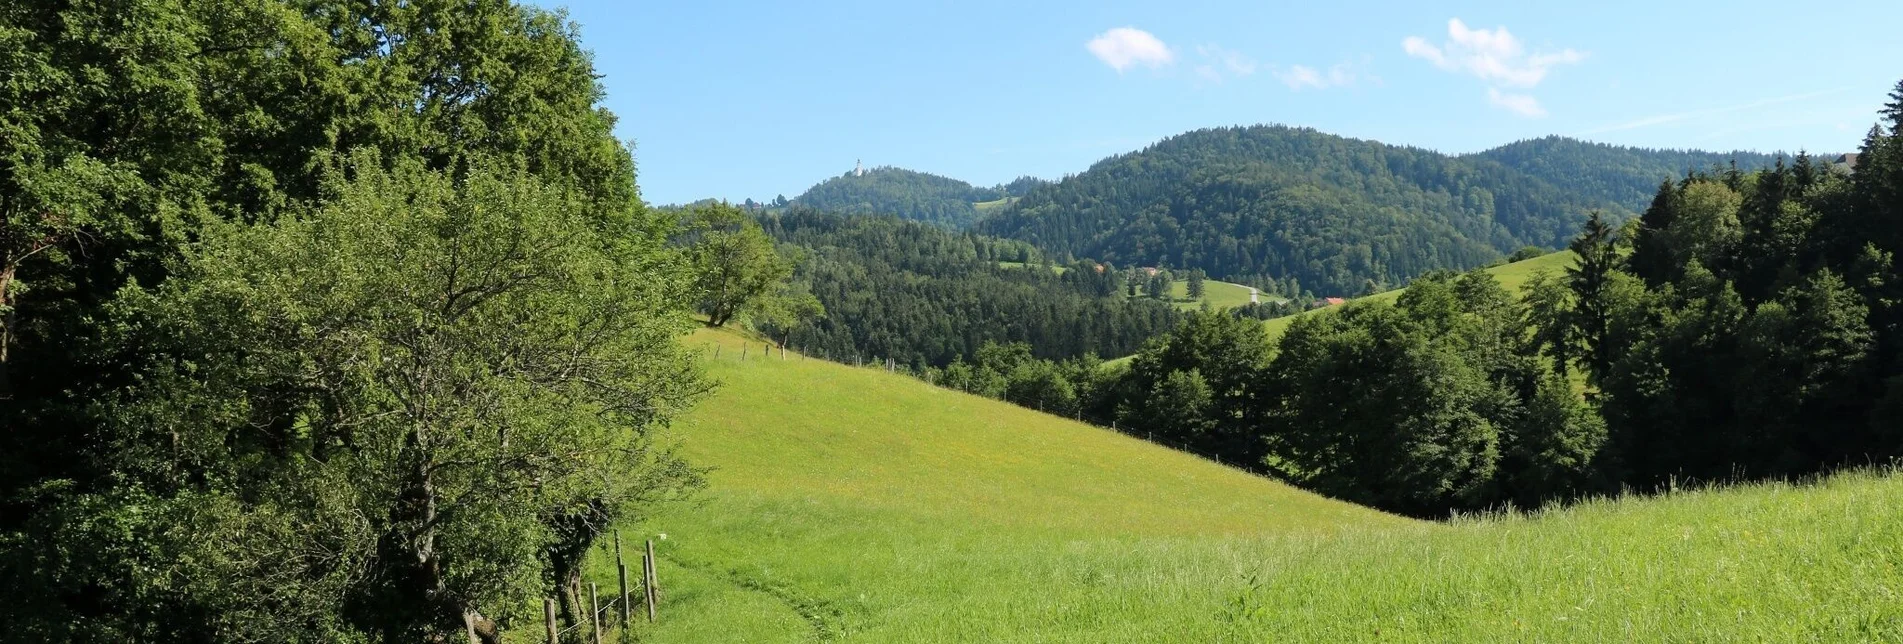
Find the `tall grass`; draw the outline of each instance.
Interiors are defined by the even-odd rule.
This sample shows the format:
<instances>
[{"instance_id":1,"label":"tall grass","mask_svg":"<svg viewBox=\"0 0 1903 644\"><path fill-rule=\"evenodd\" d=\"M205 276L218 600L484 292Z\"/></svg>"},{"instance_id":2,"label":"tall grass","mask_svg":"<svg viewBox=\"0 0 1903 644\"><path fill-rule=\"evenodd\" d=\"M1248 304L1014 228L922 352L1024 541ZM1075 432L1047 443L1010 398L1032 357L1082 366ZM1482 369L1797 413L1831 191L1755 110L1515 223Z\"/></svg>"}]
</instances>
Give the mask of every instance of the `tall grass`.
<instances>
[{"instance_id":1,"label":"tall grass","mask_svg":"<svg viewBox=\"0 0 1903 644\"><path fill-rule=\"evenodd\" d=\"M1766 484L1680 493L1660 498L1591 501L1561 510L1424 524L1341 503L1126 437L877 371L798 358L734 361L737 336L704 332L691 341L728 345L710 369L725 387L680 426L684 451L717 469L701 502L622 527L627 539L659 538L664 599L660 624L631 629L638 638L657 642L1562 641L1903 641L1903 481L1883 472L1851 473L1808 485ZM590 577L612 588L613 567L602 557Z\"/></svg>"}]
</instances>

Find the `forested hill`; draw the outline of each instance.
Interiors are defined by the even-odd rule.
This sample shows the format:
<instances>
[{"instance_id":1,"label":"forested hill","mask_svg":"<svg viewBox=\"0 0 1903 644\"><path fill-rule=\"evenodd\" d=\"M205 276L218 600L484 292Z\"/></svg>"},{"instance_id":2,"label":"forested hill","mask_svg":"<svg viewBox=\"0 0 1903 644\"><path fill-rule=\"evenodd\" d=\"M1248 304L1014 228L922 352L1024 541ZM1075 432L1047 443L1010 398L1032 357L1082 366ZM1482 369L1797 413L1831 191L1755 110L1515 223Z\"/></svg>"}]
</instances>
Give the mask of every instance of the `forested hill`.
<instances>
[{"instance_id":1,"label":"forested hill","mask_svg":"<svg viewBox=\"0 0 1903 644\"><path fill-rule=\"evenodd\" d=\"M1648 206L1662 181L1682 178L1689 171L1707 171L1715 166L1727 167L1735 161L1740 171L1767 169L1775 164L1778 155L1744 151L1724 152L1635 148L1583 141L1559 136L1519 141L1469 156L1494 161L1544 181L1583 199L1614 203L1637 213Z\"/></svg>"},{"instance_id":2,"label":"forested hill","mask_svg":"<svg viewBox=\"0 0 1903 644\"><path fill-rule=\"evenodd\" d=\"M1370 281L1393 285L1432 269L1473 267L1527 245L1557 247L1574 232L1589 210L1613 205L1578 197L1547 182L1484 158L1463 158L1277 125L1198 130L1167 139L1143 150L1102 160L1084 173L1032 190L1015 204L978 223L981 232L1029 241L1050 253L1092 257L1117 263L1199 268L1222 280L1294 279L1317 294L1344 294L1362 291Z\"/></svg>"},{"instance_id":3,"label":"forested hill","mask_svg":"<svg viewBox=\"0 0 1903 644\"><path fill-rule=\"evenodd\" d=\"M1043 182L1034 178L1024 177L1007 184L988 188L977 187L957 179L892 167L879 167L861 173L850 172L817 184L795 199L794 203L823 211L847 214L886 214L958 229L969 227L980 215L973 203L995 201L1018 195Z\"/></svg>"},{"instance_id":4,"label":"forested hill","mask_svg":"<svg viewBox=\"0 0 1903 644\"><path fill-rule=\"evenodd\" d=\"M821 319L789 329L768 325L765 331L811 353L845 360L890 358L912 366L942 366L955 360L974 361L986 344L1026 343L1033 356L1051 359L1125 355L1174 325L1180 313L1163 301L1122 297L1123 276L1113 270L1099 271L1091 261L1054 268L1026 244L882 216L829 214L798 207L760 219L766 233L803 256L794 278L809 287L826 311Z\"/></svg>"}]
</instances>

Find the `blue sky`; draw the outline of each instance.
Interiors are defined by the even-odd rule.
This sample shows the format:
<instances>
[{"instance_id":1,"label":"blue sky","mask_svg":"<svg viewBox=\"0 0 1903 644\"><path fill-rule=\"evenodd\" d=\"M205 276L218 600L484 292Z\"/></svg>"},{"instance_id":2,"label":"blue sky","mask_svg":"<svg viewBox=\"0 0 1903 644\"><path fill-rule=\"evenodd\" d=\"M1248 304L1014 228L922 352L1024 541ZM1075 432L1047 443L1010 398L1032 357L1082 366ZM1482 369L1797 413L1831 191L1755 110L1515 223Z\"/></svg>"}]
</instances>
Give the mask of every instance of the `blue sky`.
<instances>
[{"instance_id":1,"label":"blue sky","mask_svg":"<svg viewBox=\"0 0 1903 644\"><path fill-rule=\"evenodd\" d=\"M1328 132L1461 154L1550 133L1638 146L1715 149L1848 151L1863 138L1887 92L1903 74L1903 2L1846 0L1822 3L1772 2L1274 2L780 2L543 1L545 6L566 8L595 56L622 139L634 140L643 195L655 204L703 198L790 197L862 160L869 166L894 165L990 185L1025 174L1051 178L1082 171L1096 160L1195 128L1267 122L1306 126Z\"/></svg>"}]
</instances>

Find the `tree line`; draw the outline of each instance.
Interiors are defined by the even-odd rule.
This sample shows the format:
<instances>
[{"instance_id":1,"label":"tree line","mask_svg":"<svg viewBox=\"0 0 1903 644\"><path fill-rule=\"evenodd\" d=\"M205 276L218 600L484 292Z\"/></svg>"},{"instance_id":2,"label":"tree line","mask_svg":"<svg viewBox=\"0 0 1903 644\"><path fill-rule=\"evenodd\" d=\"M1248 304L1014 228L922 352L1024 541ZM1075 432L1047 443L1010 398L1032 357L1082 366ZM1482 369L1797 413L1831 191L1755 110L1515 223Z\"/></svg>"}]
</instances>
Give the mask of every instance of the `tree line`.
<instances>
[{"instance_id":1,"label":"tree line","mask_svg":"<svg viewBox=\"0 0 1903 644\"><path fill-rule=\"evenodd\" d=\"M1027 241L1052 253L1085 256L1127 265L1157 265L1204 270L1209 276L1281 292L1353 295L1370 282L1395 285L1431 270L1475 267L1527 245L1558 248L1579 224L1586 209L1605 204L1561 190L1538 178L1481 157L1451 157L1429 151L1344 138L1299 128L1258 126L1200 130L1169 138L1144 150L1105 159L1081 174L1033 189L1010 207L979 221L977 231Z\"/></svg>"},{"instance_id":2,"label":"tree line","mask_svg":"<svg viewBox=\"0 0 1903 644\"><path fill-rule=\"evenodd\" d=\"M861 172L849 172L817 184L788 203L778 200L773 205L779 207L795 204L822 211L849 214L893 215L906 220L919 221L953 229L967 229L982 216L974 204L1020 196L1043 181L1030 177L1021 177L1008 183L990 187L978 187L956 179L894 167L882 166Z\"/></svg>"},{"instance_id":3,"label":"tree line","mask_svg":"<svg viewBox=\"0 0 1903 644\"><path fill-rule=\"evenodd\" d=\"M1508 505L1528 507L1585 496L1708 482L1797 477L1849 465L1886 462L1903 455L1903 290L1894 259L1903 241L1903 84L1899 84L1851 171L1801 155L1762 171L1701 170L1661 184L1641 217L1622 226L1595 213L1569 245L1578 261L1563 274L1536 276L1516 298L1485 272L1432 272L1414 281L1395 303L1352 303L1328 314L1299 317L1272 346L1255 325L1226 315L1196 314L1141 352L1091 412L1337 497L1419 517Z\"/></svg>"},{"instance_id":4,"label":"tree line","mask_svg":"<svg viewBox=\"0 0 1903 644\"><path fill-rule=\"evenodd\" d=\"M1574 195L1620 206L1635 213L1646 208L1659 181L1684 175L1688 171L1730 166L1749 172L1771 167L1780 155L1745 151L1719 152L1688 150L1635 148L1596 143L1558 136L1548 136L1515 142L1471 155L1496 162L1547 182Z\"/></svg>"},{"instance_id":5,"label":"tree line","mask_svg":"<svg viewBox=\"0 0 1903 644\"><path fill-rule=\"evenodd\" d=\"M943 366L957 360L972 361L986 343L1027 343L1038 357L1050 359L1127 354L1172 325L1181 315L1165 301L1124 298L1125 272L1084 260L1059 267L1027 243L950 230L889 216L839 215L798 207L759 218L761 229L783 247L785 256L799 256L791 277L800 290L811 294L825 315L803 320L763 320L761 331L814 355L890 358L912 367Z\"/></svg>"}]
</instances>

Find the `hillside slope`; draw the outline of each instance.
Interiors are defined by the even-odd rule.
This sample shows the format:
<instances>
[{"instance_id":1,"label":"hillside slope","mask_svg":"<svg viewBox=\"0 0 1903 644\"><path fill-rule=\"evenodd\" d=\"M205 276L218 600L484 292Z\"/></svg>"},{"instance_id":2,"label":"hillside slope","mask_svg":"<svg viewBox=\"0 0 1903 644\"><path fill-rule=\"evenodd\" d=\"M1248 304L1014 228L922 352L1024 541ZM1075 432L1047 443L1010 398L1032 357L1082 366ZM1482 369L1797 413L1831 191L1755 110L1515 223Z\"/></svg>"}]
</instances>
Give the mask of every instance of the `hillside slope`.
<instances>
[{"instance_id":1,"label":"hillside slope","mask_svg":"<svg viewBox=\"0 0 1903 644\"><path fill-rule=\"evenodd\" d=\"M625 537L658 539L663 600L658 626L636 625L649 642L1210 641L1555 641L1759 639L1764 641L1891 640L1902 637L1903 515L1887 510L1903 500L1903 480L1855 474L1810 487L1771 485L1637 501L1604 501L1533 517L1425 525L1346 505L1125 437L983 399L934 388L905 376L773 354L762 360L757 340L741 364L734 334L701 332L690 343L723 345L709 370L724 386L679 426L686 455L715 469L700 503L623 527ZM612 589L613 571L603 556L590 578Z\"/></svg>"},{"instance_id":2,"label":"hillside slope","mask_svg":"<svg viewBox=\"0 0 1903 644\"><path fill-rule=\"evenodd\" d=\"M1068 254L1124 264L1204 269L1212 277L1233 281L1290 280L1319 295L1340 295L1360 291L1368 281L1397 284L1431 269L1474 267L1528 245L1555 247L1571 236L1590 210L1612 205L1576 198L1541 180L1485 159L1459 157L1279 126L1199 130L1170 138L1139 151L1102 160L1083 173L1037 189L977 223L981 232L1029 241L1051 254Z\"/></svg>"},{"instance_id":3,"label":"hillside slope","mask_svg":"<svg viewBox=\"0 0 1903 644\"><path fill-rule=\"evenodd\" d=\"M1569 250L1548 254L1518 262L1514 262L1488 268L1487 272L1493 275L1507 291L1517 296L1521 295L1523 285L1536 274L1543 271L1555 276L1561 276L1573 263L1574 256ZM1294 315L1271 319L1263 322L1271 342L1278 340L1286 329L1297 319L1305 316L1324 315L1331 311L1333 307L1310 310ZM1405 287L1355 299L1357 301L1391 301L1399 298Z\"/></svg>"},{"instance_id":4,"label":"hillside slope","mask_svg":"<svg viewBox=\"0 0 1903 644\"><path fill-rule=\"evenodd\" d=\"M1635 148L1583 141L1559 136L1548 137L1519 141L1468 156L1496 162L1547 182L1581 199L1617 204L1633 212L1643 211L1656 193L1661 181L1682 179L1688 171L1723 167L1735 162L1740 170L1747 171L1772 167L1777 155L1743 151L1723 152Z\"/></svg>"},{"instance_id":5,"label":"hillside slope","mask_svg":"<svg viewBox=\"0 0 1903 644\"><path fill-rule=\"evenodd\" d=\"M894 167L878 167L861 173L851 172L825 180L794 199L792 203L831 213L892 215L905 219L924 222L955 229L968 228L983 213L995 209L1043 182L1027 176L995 187L978 187L961 180Z\"/></svg>"}]
</instances>

